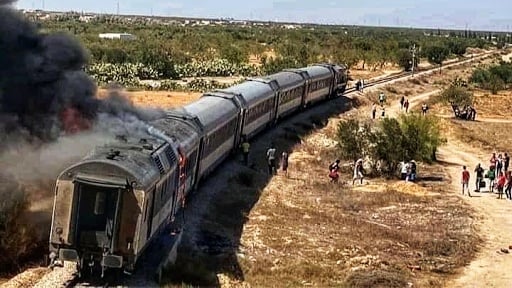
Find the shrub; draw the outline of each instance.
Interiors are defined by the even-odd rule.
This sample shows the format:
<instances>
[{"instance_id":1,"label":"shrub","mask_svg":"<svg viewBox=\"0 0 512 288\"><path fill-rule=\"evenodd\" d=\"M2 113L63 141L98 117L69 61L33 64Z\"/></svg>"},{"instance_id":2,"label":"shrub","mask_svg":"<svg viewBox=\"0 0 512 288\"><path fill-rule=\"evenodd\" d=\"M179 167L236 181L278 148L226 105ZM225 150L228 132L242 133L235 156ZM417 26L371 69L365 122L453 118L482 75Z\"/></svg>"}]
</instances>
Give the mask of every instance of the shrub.
<instances>
[{"instance_id":1,"label":"shrub","mask_svg":"<svg viewBox=\"0 0 512 288\"><path fill-rule=\"evenodd\" d=\"M466 88L453 85L451 85L451 86L443 91L439 96L439 100L444 103L448 103L454 105L461 106L468 105L472 105L473 101L473 94L467 89Z\"/></svg>"},{"instance_id":2,"label":"shrub","mask_svg":"<svg viewBox=\"0 0 512 288\"><path fill-rule=\"evenodd\" d=\"M391 85L389 85L384 88L389 92L394 94L398 94L399 93L397 89L393 86Z\"/></svg>"},{"instance_id":3,"label":"shrub","mask_svg":"<svg viewBox=\"0 0 512 288\"><path fill-rule=\"evenodd\" d=\"M415 78L411 79L409 79L409 83L410 82L417 85L421 85L422 83L419 79Z\"/></svg>"},{"instance_id":4,"label":"shrub","mask_svg":"<svg viewBox=\"0 0 512 288\"><path fill-rule=\"evenodd\" d=\"M339 151L344 158L353 160L363 157L367 157L374 161L379 161L381 164L381 172L389 176L394 175L399 163L402 161L416 160L429 162L435 159L435 152L438 146L445 141L440 136L439 127L433 118L422 116L418 114L403 115L398 118L386 118L381 121L374 131L368 124L362 124L357 120L352 119L339 123L337 136Z\"/></svg>"},{"instance_id":5,"label":"shrub","mask_svg":"<svg viewBox=\"0 0 512 288\"><path fill-rule=\"evenodd\" d=\"M0 267L5 267L0 270L0 273L11 272L19 270L24 262L32 257L34 250L38 248L39 242L37 238L37 234L34 228L27 224L29 221L23 217L29 206L29 203L25 197L25 193L18 183L10 180L12 178L5 175L0 175L0 198L2 201L0 204Z\"/></svg>"},{"instance_id":6,"label":"shrub","mask_svg":"<svg viewBox=\"0 0 512 288\"><path fill-rule=\"evenodd\" d=\"M361 123L355 119L349 119L349 120L339 122L337 130L337 137L340 154L345 159L355 160L365 156L372 155L371 149L373 137L370 125Z\"/></svg>"}]
</instances>

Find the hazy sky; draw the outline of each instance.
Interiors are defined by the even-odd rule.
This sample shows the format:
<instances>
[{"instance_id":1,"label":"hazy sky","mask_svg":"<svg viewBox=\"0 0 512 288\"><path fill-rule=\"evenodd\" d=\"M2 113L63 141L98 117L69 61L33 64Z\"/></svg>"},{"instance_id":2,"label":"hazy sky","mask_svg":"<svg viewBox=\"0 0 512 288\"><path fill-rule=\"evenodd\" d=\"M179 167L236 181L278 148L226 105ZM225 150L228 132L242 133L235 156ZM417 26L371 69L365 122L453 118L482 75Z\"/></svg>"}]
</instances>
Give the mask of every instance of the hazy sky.
<instances>
[{"instance_id":1,"label":"hazy sky","mask_svg":"<svg viewBox=\"0 0 512 288\"><path fill-rule=\"evenodd\" d=\"M470 29L499 30L506 31L512 28L512 1L508 0L407 0L274 0L174 0L168 1L160 0L18 0L17 7L27 9L40 9L44 6L46 10L68 11L70 10L91 12L116 13L118 1L119 1L121 14L135 14L171 16L212 17L231 17L237 19L249 19L338 24L356 24L398 26L455 28L464 29L467 24Z\"/></svg>"}]
</instances>

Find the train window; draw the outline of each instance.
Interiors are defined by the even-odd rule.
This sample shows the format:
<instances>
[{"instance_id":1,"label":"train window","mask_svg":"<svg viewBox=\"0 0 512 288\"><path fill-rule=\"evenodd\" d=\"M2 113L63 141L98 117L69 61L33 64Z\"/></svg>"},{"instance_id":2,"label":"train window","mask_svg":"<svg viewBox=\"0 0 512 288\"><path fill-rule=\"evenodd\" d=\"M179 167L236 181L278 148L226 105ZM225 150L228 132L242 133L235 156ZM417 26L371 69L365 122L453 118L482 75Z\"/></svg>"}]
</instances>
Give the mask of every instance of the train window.
<instances>
[{"instance_id":1,"label":"train window","mask_svg":"<svg viewBox=\"0 0 512 288\"><path fill-rule=\"evenodd\" d=\"M105 213L106 197L106 193L101 191L96 193L94 209L94 214L97 215L102 215Z\"/></svg>"},{"instance_id":2,"label":"train window","mask_svg":"<svg viewBox=\"0 0 512 288\"><path fill-rule=\"evenodd\" d=\"M216 131L211 135L210 134L210 139L208 145L205 145L204 157L203 158L207 156L218 148L228 139L232 136L237 124L237 118L235 117L230 121Z\"/></svg>"}]
</instances>

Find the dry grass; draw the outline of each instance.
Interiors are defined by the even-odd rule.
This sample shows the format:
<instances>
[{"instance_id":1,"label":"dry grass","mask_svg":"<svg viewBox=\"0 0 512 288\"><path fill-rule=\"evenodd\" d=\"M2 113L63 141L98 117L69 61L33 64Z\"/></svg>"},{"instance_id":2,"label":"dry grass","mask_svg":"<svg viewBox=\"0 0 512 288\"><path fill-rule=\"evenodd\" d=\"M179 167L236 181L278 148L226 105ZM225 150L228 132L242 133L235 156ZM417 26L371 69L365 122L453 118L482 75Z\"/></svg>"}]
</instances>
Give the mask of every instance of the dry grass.
<instances>
[{"instance_id":1,"label":"dry grass","mask_svg":"<svg viewBox=\"0 0 512 288\"><path fill-rule=\"evenodd\" d=\"M147 107L151 107L168 108L177 107L185 105L193 101L198 99L202 94L197 92L184 92L162 91L123 91L135 105ZM107 96L107 90L101 88L98 93L98 97L101 98Z\"/></svg>"},{"instance_id":2,"label":"dry grass","mask_svg":"<svg viewBox=\"0 0 512 288\"><path fill-rule=\"evenodd\" d=\"M499 152L499 153L512 151L512 136L510 132L512 129L512 123L498 123L476 122L451 119L444 121L444 127L447 132L469 145L480 150L488 153Z\"/></svg>"},{"instance_id":3,"label":"dry grass","mask_svg":"<svg viewBox=\"0 0 512 288\"><path fill-rule=\"evenodd\" d=\"M408 187L418 193L400 192L399 185L390 185L382 182L360 187L354 190L345 185L328 184L325 167L328 163L324 156L325 152L312 154L305 151L312 148L304 148L294 153L291 160L292 174L290 178L279 177L270 183L263 192L262 197L251 213L249 222L245 226L242 241L244 257L239 259L247 282L258 287L271 287L279 283L285 286L296 286L308 283L316 287L347 285L351 287L403 287L403 283L412 282L425 284L431 277L442 278L468 262L474 252L476 238L471 233L469 212L459 200L442 190L440 183L423 182L424 187ZM417 267L423 272L413 277L410 267ZM382 189L374 189L376 184Z\"/></svg>"}]
</instances>

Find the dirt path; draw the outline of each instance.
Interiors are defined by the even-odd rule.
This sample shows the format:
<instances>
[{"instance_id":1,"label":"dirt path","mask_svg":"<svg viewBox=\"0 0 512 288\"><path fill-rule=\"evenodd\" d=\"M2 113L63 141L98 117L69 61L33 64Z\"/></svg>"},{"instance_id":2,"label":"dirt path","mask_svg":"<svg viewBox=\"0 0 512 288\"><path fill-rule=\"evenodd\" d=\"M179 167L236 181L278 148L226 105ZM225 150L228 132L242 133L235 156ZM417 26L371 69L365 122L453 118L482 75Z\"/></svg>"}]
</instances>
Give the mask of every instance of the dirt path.
<instances>
[{"instance_id":1,"label":"dirt path","mask_svg":"<svg viewBox=\"0 0 512 288\"><path fill-rule=\"evenodd\" d=\"M481 163L484 168L488 166L489 155L485 155L463 143L452 138L448 138L447 144L438 150L438 160L447 165L452 187L452 191L464 199L475 211L478 219L477 226L478 232L483 238L482 246L474 261L461 270L461 274L445 286L448 287L459 288L482 287L512 287L512 274L506 270L512 266L512 255L503 253L500 249L509 247L512 243L512 215L510 215L512 204L507 200L496 200L496 194L490 194L486 188L482 193L471 192L473 197L462 196L460 182L462 166L466 165L470 171L474 180L473 170L477 163ZM434 91L415 96L410 98L410 108L417 105L438 91ZM483 118L479 121L510 123L510 119L488 119ZM393 105L388 111L388 116L395 116L399 111L398 105ZM474 184L470 180L470 189L474 190Z\"/></svg>"},{"instance_id":2,"label":"dirt path","mask_svg":"<svg viewBox=\"0 0 512 288\"><path fill-rule=\"evenodd\" d=\"M511 203L507 200L500 200L496 199L496 194L485 193L472 193L472 197L462 196L460 184L461 165L467 165L471 172L479 161L485 167L488 161L481 160L487 158L480 155L462 143L458 143L452 139L448 139L449 143L437 151L439 160L449 164L448 168L454 193L461 195L468 204L475 209L479 219L477 226L479 233L484 239L483 245L475 260L472 262L461 271L461 275L449 283L446 287L510 287L512 284L512 274L508 273L507 269L512 266L512 255L500 252L500 248L508 248L512 243L512 231L510 228L512 224L512 218L510 214ZM470 183L470 189L474 190L474 184Z\"/></svg>"}]
</instances>

